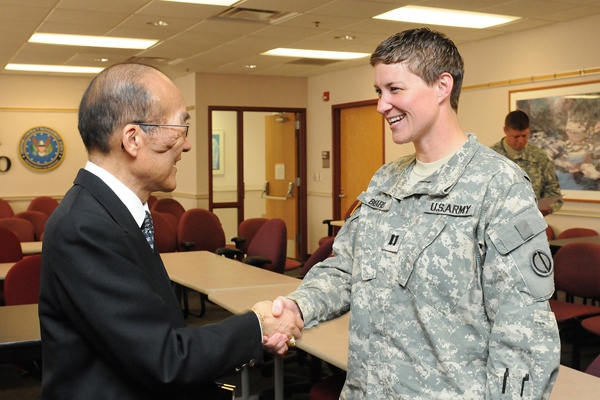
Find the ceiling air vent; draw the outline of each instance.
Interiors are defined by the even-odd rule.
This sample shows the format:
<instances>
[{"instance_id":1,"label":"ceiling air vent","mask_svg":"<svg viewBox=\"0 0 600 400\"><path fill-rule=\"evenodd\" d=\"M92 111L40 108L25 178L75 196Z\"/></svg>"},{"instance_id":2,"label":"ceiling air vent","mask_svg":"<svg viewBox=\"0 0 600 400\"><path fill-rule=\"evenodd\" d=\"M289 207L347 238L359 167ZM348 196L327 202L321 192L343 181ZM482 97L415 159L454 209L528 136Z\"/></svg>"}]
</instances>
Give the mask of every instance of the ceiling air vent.
<instances>
[{"instance_id":1,"label":"ceiling air vent","mask_svg":"<svg viewBox=\"0 0 600 400\"><path fill-rule=\"evenodd\" d=\"M127 61L132 63L136 63L152 65L175 65L179 63L184 60L182 58L174 59L165 58L161 57L153 57L135 56L128 59Z\"/></svg>"},{"instance_id":2,"label":"ceiling air vent","mask_svg":"<svg viewBox=\"0 0 600 400\"><path fill-rule=\"evenodd\" d=\"M268 24L274 24L297 15L297 13L291 12L283 12L267 10L263 10L244 8L234 8L229 9L218 15L218 18L241 21L258 22Z\"/></svg>"}]
</instances>

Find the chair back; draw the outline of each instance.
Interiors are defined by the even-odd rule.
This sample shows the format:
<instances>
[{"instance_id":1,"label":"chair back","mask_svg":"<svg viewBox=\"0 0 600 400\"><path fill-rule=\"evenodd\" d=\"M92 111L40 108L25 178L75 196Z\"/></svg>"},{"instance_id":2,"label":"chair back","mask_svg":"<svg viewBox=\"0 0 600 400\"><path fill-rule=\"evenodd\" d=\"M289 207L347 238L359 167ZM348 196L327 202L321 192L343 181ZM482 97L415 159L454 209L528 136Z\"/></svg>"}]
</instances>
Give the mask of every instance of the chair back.
<instances>
[{"instance_id":1,"label":"chair back","mask_svg":"<svg viewBox=\"0 0 600 400\"><path fill-rule=\"evenodd\" d=\"M159 198L154 204L151 208L151 211L154 211L171 214L176 218L178 225L182 216L186 210L177 200L170 198Z\"/></svg>"},{"instance_id":2,"label":"chair back","mask_svg":"<svg viewBox=\"0 0 600 400\"><path fill-rule=\"evenodd\" d=\"M14 217L8 218L0 219L0 227L6 228L14 233L18 238L20 242L30 242L35 241L34 227L32 223L25 219Z\"/></svg>"},{"instance_id":3,"label":"chair back","mask_svg":"<svg viewBox=\"0 0 600 400\"><path fill-rule=\"evenodd\" d=\"M150 195L147 201L148 206L150 210L151 210L155 203L157 202L158 198L155 196L154 195Z\"/></svg>"},{"instance_id":4,"label":"chair back","mask_svg":"<svg viewBox=\"0 0 600 400\"><path fill-rule=\"evenodd\" d=\"M179 245L179 251L191 250L192 251L199 251L203 250L213 252L215 252L217 248L224 247L226 242L225 235L220 220L215 214L208 210L200 208L195 208L187 210L183 213L179 222L177 237Z\"/></svg>"},{"instance_id":5,"label":"chair back","mask_svg":"<svg viewBox=\"0 0 600 400\"><path fill-rule=\"evenodd\" d=\"M554 230L549 224L546 229L546 233L548 241L554 240L556 235Z\"/></svg>"},{"instance_id":6,"label":"chair back","mask_svg":"<svg viewBox=\"0 0 600 400\"><path fill-rule=\"evenodd\" d=\"M557 239L565 239L583 237L598 236L598 232L594 230L587 228L569 228L557 235Z\"/></svg>"},{"instance_id":7,"label":"chair back","mask_svg":"<svg viewBox=\"0 0 600 400\"><path fill-rule=\"evenodd\" d=\"M3 199L0 199L0 218L5 218L12 217L14 216L14 212L9 202Z\"/></svg>"},{"instance_id":8,"label":"chair back","mask_svg":"<svg viewBox=\"0 0 600 400\"><path fill-rule=\"evenodd\" d=\"M299 274L300 279L304 277L314 265L324 260L330 256L332 252L332 248L334 240L334 237L328 237L324 238L320 245L311 255L305 262Z\"/></svg>"},{"instance_id":9,"label":"chair back","mask_svg":"<svg viewBox=\"0 0 600 400\"><path fill-rule=\"evenodd\" d=\"M596 243L580 242L575 243L571 243L561 247L554 256L554 277L556 290L560 290L572 295L587 299L591 299L600 297L600 244Z\"/></svg>"},{"instance_id":10,"label":"chair back","mask_svg":"<svg viewBox=\"0 0 600 400\"><path fill-rule=\"evenodd\" d=\"M255 235L248 248L247 255L249 257L255 256L269 258L273 263L267 264L263 268L279 273L284 273L287 254L287 229L284 221L279 218L272 218L265 222Z\"/></svg>"},{"instance_id":11,"label":"chair back","mask_svg":"<svg viewBox=\"0 0 600 400\"><path fill-rule=\"evenodd\" d=\"M4 295L5 305L37 304L39 296L40 288L41 254L36 254L23 258L12 266L7 273L4 282Z\"/></svg>"},{"instance_id":12,"label":"chair back","mask_svg":"<svg viewBox=\"0 0 600 400\"><path fill-rule=\"evenodd\" d=\"M154 242L156 247L160 253L176 252L178 247L177 238L177 230L169 220L172 215L154 211L151 213L152 217L154 229Z\"/></svg>"},{"instance_id":13,"label":"chair back","mask_svg":"<svg viewBox=\"0 0 600 400\"><path fill-rule=\"evenodd\" d=\"M244 238L244 241L240 242L236 247L240 249L245 255L248 251L248 248L254 237L259 230L268 220L267 218L251 218L243 220L239 225L238 230L238 237Z\"/></svg>"},{"instance_id":14,"label":"chair back","mask_svg":"<svg viewBox=\"0 0 600 400\"><path fill-rule=\"evenodd\" d=\"M585 372L589 374L593 375L599 378L600 378L600 355L598 355L586 369Z\"/></svg>"},{"instance_id":15,"label":"chair back","mask_svg":"<svg viewBox=\"0 0 600 400\"><path fill-rule=\"evenodd\" d=\"M57 200L47 196L40 196L33 199L28 206L27 211L40 211L44 213L49 217L59 204Z\"/></svg>"},{"instance_id":16,"label":"chair back","mask_svg":"<svg viewBox=\"0 0 600 400\"><path fill-rule=\"evenodd\" d=\"M0 227L0 263L16 262L22 259L23 255L21 245L19 240L15 233L8 229Z\"/></svg>"},{"instance_id":17,"label":"chair back","mask_svg":"<svg viewBox=\"0 0 600 400\"><path fill-rule=\"evenodd\" d=\"M28 221L33 225L34 231L34 241L41 241L42 237L48 217L46 214L40 211L24 211L16 214L15 213L15 217L24 219Z\"/></svg>"}]
</instances>

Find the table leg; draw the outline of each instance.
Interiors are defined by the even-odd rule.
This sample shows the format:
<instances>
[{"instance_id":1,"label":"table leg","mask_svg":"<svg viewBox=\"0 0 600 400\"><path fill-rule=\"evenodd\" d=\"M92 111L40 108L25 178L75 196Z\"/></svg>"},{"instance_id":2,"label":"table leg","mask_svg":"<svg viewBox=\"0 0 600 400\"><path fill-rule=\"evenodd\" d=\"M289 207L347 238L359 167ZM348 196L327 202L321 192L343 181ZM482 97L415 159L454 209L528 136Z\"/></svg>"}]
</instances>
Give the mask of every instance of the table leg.
<instances>
[{"instance_id":1,"label":"table leg","mask_svg":"<svg viewBox=\"0 0 600 400\"><path fill-rule=\"evenodd\" d=\"M274 369L274 380L275 378L274 387L275 390L274 397L275 400L284 400L284 376L283 365L284 361L282 356L275 356L274 359L275 368Z\"/></svg>"},{"instance_id":2,"label":"table leg","mask_svg":"<svg viewBox=\"0 0 600 400\"><path fill-rule=\"evenodd\" d=\"M249 400L250 396L249 374L249 369L247 366L243 366L241 372L241 377L242 395L242 399L245 400Z\"/></svg>"}]
</instances>

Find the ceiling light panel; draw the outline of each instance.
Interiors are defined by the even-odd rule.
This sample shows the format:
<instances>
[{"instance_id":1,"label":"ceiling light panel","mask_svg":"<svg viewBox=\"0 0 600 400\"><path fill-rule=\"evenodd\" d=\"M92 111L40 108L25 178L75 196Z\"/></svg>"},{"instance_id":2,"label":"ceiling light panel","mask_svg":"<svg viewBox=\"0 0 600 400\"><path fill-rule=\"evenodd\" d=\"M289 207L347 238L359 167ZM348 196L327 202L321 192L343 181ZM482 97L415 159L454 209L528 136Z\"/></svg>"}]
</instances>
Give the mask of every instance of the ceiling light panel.
<instances>
[{"instance_id":1,"label":"ceiling light panel","mask_svg":"<svg viewBox=\"0 0 600 400\"><path fill-rule=\"evenodd\" d=\"M5 68L7 70L19 71L40 72L68 73L97 74L105 68L90 67L74 66L50 65L29 64L7 64Z\"/></svg>"},{"instance_id":2,"label":"ceiling light panel","mask_svg":"<svg viewBox=\"0 0 600 400\"><path fill-rule=\"evenodd\" d=\"M337 60L348 60L361 58L369 56L371 55L368 53L358 53L350 52L328 51L297 49L285 48L276 48L263 53L261 54L265 55L306 58L328 59Z\"/></svg>"},{"instance_id":3,"label":"ceiling light panel","mask_svg":"<svg viewBox=\"0 0 600 400\"><path fill-rule=\"evenodd\" d=\"M406 6L372 17L375 19L379 19L395 21L433 25L448 26L481 29L504 24L519 19L518 17L504 15L473 12L428 7L414 6Z\"/></svg>"},{"instance_id":4,"label":"ceiling light panel","mask_svg":"<svg viewBox=\"0 0 600 400\"><path fill-rule=\"evenodd\" d=\"M116 37L92 36L45 33L34 33L28 41L34 43L90 47L116 48L125 49L147 49L159 41L151 39L143 39Z\"/></svg>"},{"instance_id":5,"label":"ceiling light panel","mask_svg":"<svg viewBox=\"0 0 600 400\"><path fill-rule=\"evenodd\" d=\"M225 6L230 6L234 4L240 0L161 0L163 1L176 2L194 4L208 5Z\"/></svg>"}]
</instances>

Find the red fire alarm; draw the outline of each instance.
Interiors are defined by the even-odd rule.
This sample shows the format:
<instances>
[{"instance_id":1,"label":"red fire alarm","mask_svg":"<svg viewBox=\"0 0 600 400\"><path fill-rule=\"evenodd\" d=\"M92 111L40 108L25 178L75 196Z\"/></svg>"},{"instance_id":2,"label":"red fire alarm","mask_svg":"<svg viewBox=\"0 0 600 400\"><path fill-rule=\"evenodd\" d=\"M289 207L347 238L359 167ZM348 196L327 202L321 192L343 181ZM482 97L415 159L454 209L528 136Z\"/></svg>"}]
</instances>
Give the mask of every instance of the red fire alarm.
<instances>
[{"instance_id":1,"label":"red fire alarm","mask_svg":"<svg viewBox=\"0 0 600 400\"><path fill-rule=\"evenodd\" d=\"M330 96L330 92L328 91L324 92L323 93L323 101L327 102L328 101L329 101Z\"/></svg>"}]
</instances>

